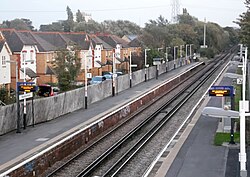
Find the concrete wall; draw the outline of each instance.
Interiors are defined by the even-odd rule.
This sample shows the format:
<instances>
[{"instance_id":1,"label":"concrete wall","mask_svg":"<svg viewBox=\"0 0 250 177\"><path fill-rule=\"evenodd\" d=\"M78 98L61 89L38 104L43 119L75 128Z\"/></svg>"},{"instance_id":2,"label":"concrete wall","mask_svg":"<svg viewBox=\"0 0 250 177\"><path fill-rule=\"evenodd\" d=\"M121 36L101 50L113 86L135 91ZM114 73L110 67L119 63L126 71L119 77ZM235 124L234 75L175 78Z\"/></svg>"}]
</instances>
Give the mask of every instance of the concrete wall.
<instances>
[{"instance_id":1,"label":"concrete wall","mask_svg":"<svg viewBox=\"0 0 250 177\"><path fill-rule=\"evenodd\" d=\"M81 88L67 92L51 97L43 98L34 100L34 107L33 112L31 101L28 101L27 108L27 125L32 125L34 120L35 124L48 121L56 118L60 116L74 111L83 108L85 104L84 105L85 97L84 92L84 88ZM0 135L4 134L11 131L15 130L17 125L16 120L16 104L0 107ZM102 83L97 85L92 85L88 86L88 104L91 104L95 102L99 101L112 95L112 80L107 80ZM120 92L129 88L130 86L129 79L129 75L119 76L116 81L117 88L116 92ZM134 86L145 81L145 70L143 69L132 73L132 86ZM147 68L147 79L151 79L156 77L156 65L151 67ZM166 65L165 63L159 66L159 74L166 73ZM174 68L173 60L168 63L168 71ZM21 111L21 119L23 116L23 111ZM23 110L23 107L21 103L21 110ZM34 111L34 119L32 114ZM22 126L22 120L21 123Z\"/></svg>"}]
</instances>

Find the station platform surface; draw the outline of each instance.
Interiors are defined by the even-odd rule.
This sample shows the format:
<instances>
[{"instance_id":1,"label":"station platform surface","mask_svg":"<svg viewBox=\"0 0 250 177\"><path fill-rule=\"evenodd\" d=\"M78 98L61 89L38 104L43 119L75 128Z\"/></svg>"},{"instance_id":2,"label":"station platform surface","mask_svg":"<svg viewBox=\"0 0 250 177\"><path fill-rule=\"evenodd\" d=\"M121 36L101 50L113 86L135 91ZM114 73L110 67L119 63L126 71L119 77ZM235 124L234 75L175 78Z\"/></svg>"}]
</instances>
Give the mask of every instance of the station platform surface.
<instances>
[{"instance_id":1,"label":"station platform surface","mask_svg":"<svg viewBox=\"0 0 250 177\"><path fill-rule=\"evenodd\" d=\"M158 173L157 177L224 177L240 177L239 148L239 144L234 145L230 145L229 142L225 142L222 146L215 146L213 140L214 142L214 136L217 130L218 132L219 119L201 115L197 113L197 121L188 135L183 135L186 139L182 141L179 149L175 149L171 152L176 154L172 157L172 163L166 168L162 168ZM206 97L207 102L202 104L203 106L214 107L222 107L222 97ZM232 85L232 79L223 77L216 85ZM250 176L250 159L250 151L247 147L247 164L248 176ZM235 73L235 67L229 67L226 72ZM176 150L178 152L173 152ZM202 107L199 109L203 109Z\"/></svg>"},{"instance_id":2,"label":"station platform surface","mask_svg":"<svg viewBox=\"0 0 250 177\"><path fill-rule=\"evenodd\" d=\"M106 114L111 112L118 106L127 103L132 99L137 97L157 86L163 82L174 77L180 73L185 71L197 64L198 63L192 63L160 75L157 79L152 79L132 87L124 91L119 93L113 97L109 97L105 99L92 104L88 105L88 109L81 109L47 122L35 125L34 127L27 127L24 131L22 128L21 133L10 132L4 135L0 136L0 176L6 167L14 164L18 161L26 159L33 154L40 151L47 146L52 143L55 137L61 137L69 134L71 130L80 125L85 126L96 120L93 118L98 119L98 116Z\"/></svg>"}]
</instances>

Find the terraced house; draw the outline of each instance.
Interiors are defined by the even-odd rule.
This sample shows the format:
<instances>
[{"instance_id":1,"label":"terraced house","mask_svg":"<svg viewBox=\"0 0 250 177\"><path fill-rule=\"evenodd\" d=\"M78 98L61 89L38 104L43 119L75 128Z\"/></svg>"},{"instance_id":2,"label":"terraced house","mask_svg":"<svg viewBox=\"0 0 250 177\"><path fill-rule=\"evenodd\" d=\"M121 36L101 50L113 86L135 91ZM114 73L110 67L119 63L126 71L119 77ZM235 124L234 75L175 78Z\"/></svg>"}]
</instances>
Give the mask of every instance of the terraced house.
<instances>
[{"instance_id":1,"label":"terraced house","mask_svg":"<svg viewBox=\"0 0 250 177\"><path fill-rule=\"evenodd\" d=\"M72 50L76 46L80 49L80 53L76 53L81 59L81 71L77 79L77 84L84 84L84 69L87 68L92 74L92 76L101 75L106 72L111 72L113 62L114 60L118 71L128 72L128 59L130 51L140 53L140 45L136 49L128 45L129 43L117 36L104 34L91 35L81 32L72 32L68 33L64 32L43 32L19 31L12 29L0 29L2 36L2 40L5 41L6 46L9 45L9 56L11 61L11 87L15 89L15 79L18 78L18 81L33 81L38 85L48 83L57 83L57 78L55 73L53 70L53 61L55 61L57 52L62 49ZM18 76L15 75L15 61L18 65ZM87 65L85 68L85 61L86 60Z\"/></svg>"},{"instance_id":2,"label":"terraced house","mask_svg":"<svg viewBox=\"0 0 250 177\"><path fill-rule=\"evenodd\" d=\"M0 34L0 74L0 88L4 88L8 90L10 90L11 85L11 77L10 62L7 61L10 61L11 52L9 47L7 43L2 34L1 32Z\"/></svg>"}]
</instances>

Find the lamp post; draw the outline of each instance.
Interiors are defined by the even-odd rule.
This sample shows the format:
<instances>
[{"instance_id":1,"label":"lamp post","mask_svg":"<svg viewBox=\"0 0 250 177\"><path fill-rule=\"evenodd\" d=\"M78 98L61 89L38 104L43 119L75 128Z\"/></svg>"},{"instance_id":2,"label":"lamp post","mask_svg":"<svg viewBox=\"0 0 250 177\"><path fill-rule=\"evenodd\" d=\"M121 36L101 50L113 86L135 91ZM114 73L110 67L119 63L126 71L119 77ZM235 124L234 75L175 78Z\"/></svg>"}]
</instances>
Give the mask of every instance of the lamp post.
<instances>
[{"instance_id":1,"label":"lamp post","mask_svg":"<svg viewBox=\"0 0 250 177\"><path fill-rule=\"evenodd\" d=\"M147 51L150 51L150 49L145 49L145 83L147 80L147 70L148 66L147 61Z\"/></svg>"},{"instance_id":2,"label":"lamp post","mask_svg":"<svg viewBox=\"0 0 250 177\"><path fill-rule=\"evenodd\" d=\"M168 70L168 49L172 48L170 47L166 47L166 73Z\"/></svg>"},{"instance_id":3,"label":"lamp post","mask_svg":"<svg viewBox=\"0 0 250 177\"><path fill-rule=\"evenodd\" d=\"M16 61L10 60L5 62L11 63L15 63L16 75L16 103L17 109L16 107L17 115L17 128L16 133L21 133L20 128L20 108L19 101L18 86L18 62Z\"/></svg>"},{"instance_id":4,"label":"lamp post","mask_svg":"<svg viewBox=\"0 0 250 177\"><path fill-rule=\"evenodd\" d=\"M24 108L23 121L23 125L24 127L22 128L26 129L26 119L27 111L26 107L27 105L26 98L24 98ZM23 61L24 61L23 67L24 65L24 77L23 81L26 82L26 62L34 62L34 60L25 60L25 57ZM26 92L24 92L24 95L26 95Z\"/></svg>"},{"instance_id":5,"label":"lamp post","mask_svg":"<svg viewBox=\"0 0 250 177\"><path fill-rule=\"evenodd\" d=\"M113 65L112 70L113 74L112 77L113 75L112 80L112 96L115 96L115 92L116 82L115 84L116 78L116 70L115 66L116 68L115 59L116 55L115 57L115 52L113 52L112 61L112 67Z\"/></svg>"},{"instance_id":6,"label":"lamp post","mask_svg":"<svg viewBox=\"0 0 250 177\"><path fill-rule=\"evenodd\" d=\"M84 55L85 56L84 59L84 65L85 79L85 87L84 85L85 93L85 109L87 109L88 105L88 83L87 82L88 80L87 73L88 75L87 71L88 73L87 59L90 59L88 58L93 56L91 55L86 55L88 56Z\"/></svg>"},{"instance_id":7,"label":"lamp post","mask_svg":"<svg viewBox=\"0 0 250 177\"><path fill-rule=\"evenodd\" d=\"M247 46L245 49L245 57L241 58L243 59L243 69L242 67L243 73L243 83L242 92L243 100L239 103L243 103L241 104L240 105L240 151L239 155L240 167L240 173L241 177L245 177L247 176L246 163L246 153L245 140L246 142L245 135L245 116L249 116L249 113L246 113L246 107L248 103L245 99L246 99L246 75L247 57ZM242 54L242 43L240 46L240 50L241 56Z\"/></svg>"},{"instance_id":8,"label":"lamp post","mask_svg":"<svg viewBox=\"0 0 250 177\"><path fill-rule=\"evenodd\" d=\"M190 44L190 61L192 61L192 46L195 44Z\"/></svg>"},{"instance_id":9,"label":"lamp post","mask_svg":"<svg viewBox=\"0 0 250 177\"><path fill-rule=\"evenodd\" d=\"M176 48L178 48L178 46L174 46L174 69L176 69Z\"/></svg>"},{"instance_id":10,"label":"lamp post","mask_svg":"<svg viewBox=\"0 0 250 177\"><path fill-rule=\"evenodd\" d=\"M183 50L182 52L182 47L184 47L184 45L180 45L180 66L182 66L182 54Z\"/></svg>"},{"instance_id":11,"label":"lamp post","mask_svg":"<svg viewBox=\"0 0 250 177\"><path fill-rule=\"evenodd\" d=\"M185 51L186 53L185 58L186 56L185 60L187 65L188 53L188 48L189 44L186 44L186 51Z\"/></svg>"},{"instance_id":12,"label":"lamp post","mask_svg":"<svg viewBox=\"0 0 250 177\"><path fill-rule=\"evenodd\" d=\"M132 86L132 70L131 66L132 62L132 57L131 59L132 55L132 53L130 50L130 54L129 67L129 71L130 85L130 89Z\"/></svg>"}]
</instances>

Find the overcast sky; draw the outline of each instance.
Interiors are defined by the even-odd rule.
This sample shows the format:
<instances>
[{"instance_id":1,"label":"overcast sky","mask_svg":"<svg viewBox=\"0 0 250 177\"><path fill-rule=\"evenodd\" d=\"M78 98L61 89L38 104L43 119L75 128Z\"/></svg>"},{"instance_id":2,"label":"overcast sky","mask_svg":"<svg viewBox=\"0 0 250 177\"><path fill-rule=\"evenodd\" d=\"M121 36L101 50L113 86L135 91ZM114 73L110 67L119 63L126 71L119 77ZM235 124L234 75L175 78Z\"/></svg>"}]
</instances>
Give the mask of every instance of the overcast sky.
<instances>
[{"instance_id":1,"label":"overcast sky","mask_svg":"<svg viewBox=\"0 0 250 177\"><path fill-rule=\"evenodd\" d=\"M26 18L30 19L35 27L39 29L40 24L48 24L60 20L65 20L67 17L66 8L68 4L74 14L75 14L78 9L91 14L93 19L98 22L101 22L105 20L129 20L143 27L145 23L151 19L155 20L161 15L170 21L172 8L171 3L172 0L128 0L124 1L110 0L1 0L0 13L0 23L4 20L12 20L16 18ZM180 4L180 9L187 8L189 14L196 17L203 22L205 17L208 21L217 23L223 27L228 26L238 27L233 23L239 16L241 14L246 11L244 0L179 0Z\"/></svg>"}]
</instances>

